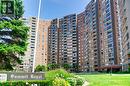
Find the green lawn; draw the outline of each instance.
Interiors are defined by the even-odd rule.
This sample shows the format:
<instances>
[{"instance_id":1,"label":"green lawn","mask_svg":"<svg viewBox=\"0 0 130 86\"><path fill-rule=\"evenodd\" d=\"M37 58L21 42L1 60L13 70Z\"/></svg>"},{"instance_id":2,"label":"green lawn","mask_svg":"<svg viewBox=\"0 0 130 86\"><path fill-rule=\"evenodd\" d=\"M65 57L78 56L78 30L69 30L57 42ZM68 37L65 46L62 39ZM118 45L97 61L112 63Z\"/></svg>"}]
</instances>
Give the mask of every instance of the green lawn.
<instances>
[{"instance_id":1,"label":"green lawn","mask_svg":"<svg viewBox=\"0 0 130 86\"><path fill-rule=\"evenodd\" d=\"M113 75L107 74L84 74L82 75L78 75L85 78L85 81L86 79L89 83L89 86L130 86L130 74L111 74Z\"/></svg>"}]
</instances>

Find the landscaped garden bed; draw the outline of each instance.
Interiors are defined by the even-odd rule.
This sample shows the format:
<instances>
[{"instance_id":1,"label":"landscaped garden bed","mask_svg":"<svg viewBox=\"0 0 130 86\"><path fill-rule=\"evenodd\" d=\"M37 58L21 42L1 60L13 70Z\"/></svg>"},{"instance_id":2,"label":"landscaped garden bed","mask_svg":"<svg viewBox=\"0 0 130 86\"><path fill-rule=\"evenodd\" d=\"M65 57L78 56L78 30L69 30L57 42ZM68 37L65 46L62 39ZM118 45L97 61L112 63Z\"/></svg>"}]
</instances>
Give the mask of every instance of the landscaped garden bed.
<instances>
[{"instance_id":1,"label":"landscaped garden bed","mask_svg":"<svg viewBox=\"0 0 130 86\"><path fill-rule=\"evenodd\" d=\"M45 75L45 80L37 80L33 81L35 80L31 81L9 81L0 83L0 86L31 86L35 84L37 84L37 86L82 86L84 83L84 79L80 77L79 76L72 73L70 73L66 71L63 69L54 69L56 70L51 70L46 72Z\"/></svg>"}]
</instances>

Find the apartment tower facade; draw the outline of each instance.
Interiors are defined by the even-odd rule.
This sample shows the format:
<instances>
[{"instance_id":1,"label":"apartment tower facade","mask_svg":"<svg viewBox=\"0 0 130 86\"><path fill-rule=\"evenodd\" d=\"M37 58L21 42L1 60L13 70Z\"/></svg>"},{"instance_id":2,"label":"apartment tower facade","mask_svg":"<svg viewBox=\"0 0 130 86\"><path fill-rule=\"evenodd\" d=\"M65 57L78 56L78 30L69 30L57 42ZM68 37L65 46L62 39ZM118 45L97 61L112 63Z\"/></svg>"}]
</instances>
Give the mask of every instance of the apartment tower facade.
<instances>
[{"instance_id":1,"label":"apartment tower facade","mask_svg":"<svg viewBox=\"0 0 130 86\"><path fill-rule=\"evenodd\" d=\"M59 38L59 32L58 34L59 26L59 20L57 19L53 19L51 22L48 32L48 64L59 64L59 46L58 48L59 44L58 40Z\"/></svg>"},{"instance_id":2,"label":"apartment tower facade","mask_svg":"<svg viewBox=\"0 0 130 86\"><path fill-rule=\"evenodd\" d=\"M77 39L78 37L78 59L79 57L78 61L79 71L81 71L81 72L86 70L86 65L87 67L86 62L86 58L84 56L84 51L85 47L84 44L85 30L85 11L77 15L77 30L78 34L77 32L78 36Z\"/></svg>"},{"instance_id":3,"label":"apartment tower facade","mask_svg":"<svg viewBox=\"0 0 130 86\"><path fill-rule=\"evenodd\" d=\"M77 45L78 47L77 42L77 31L76 18L76 14L70 14L72 15L68 15L60 19L55 19L51 21L51 24L49 30L49 45L48 43L49 49L49 54L48 61L49 65L50 63L54 64L53 63L62 65L67 64L71 65L72 68L69 70L74 71L78 71L78 52Z\"/></svg>"},{"instance_id":4,"label":"apartment tower facade","mask_svg":"<svg viewBox=\"0 0 130 86\"><path fill-rule=\"evenodd\" d=\"M35 63L35 68L39 65L45 65L46 66L47 65L48 51L48 32L50 24L50 21L46 20L39 20L39 26L37 36L36 52Z\"/></svg>"},{"instance_id":5,"label":"apartment tower facade","mask_svg":"<svg viewBox=\"0 0 130 86\"><path fill-rule=\"evenodd\" d=\"M29 33L28 43L28 47L26 53L25 51L25 56L21 58L23 60L22 64L17 66L17 71L30 72L32 72L33 67L33 63L35 68L39 65L47 65L48 51L48 29L50 25L50 21L46 20L39 20L39 28L37 28L37 23L38 19L35 17L31 17L28 19L24 18L22 19L24 22L30 29L28 35ZM38 30L37 33L37 45L36 42L36 30ZM35 57L35 62L34 59L34 54L36 54ZM36 53L34 53L35 49L36 49ZM36 47L35 46L36 43Z\"/></svg>"},{"instance_id":6,"label":"apartment tower facade","mask_svg":"<svg viewBox=\"0 0 130 86\"><path fill-rule=\"evenodd\" d=\"M104 66L112 66L114 68L118 68L119 65L120 67L120 60L121 56L120 51L121 53L120 48L120 42L119 37L120 39L119 28L119 19L118 4L117 0L98 0L101 2L100 6L101 4L101 9L100 9L102 14L101 15L102 24L98 24L99 26L102 25L99 29L101 30L103 27L103 36L105 37L104 40L106 41L101 41L105 43L102 43L106 45L104 47L105 55L105 62ZM99 22L99 19L98 20Z\"/></svg>"},{"instance_id":7,"label":"apartment tower facade","mask_svg":"<svg viewBox=\"0 0 130 86\"><path fill-rule=\"evenodd\" d=\"M71 71L78 71L78 52L77 45L78 47L77 42L78 42L77 39L77 21L76 14L70 14L72 15L68 15L60 19L60 24L59 22L60 27L59 27L61 30L61 37L58 38L62 38L61 43L62 41L61 46L61 51L62 49L61 54L61 58L60 56L61 60L61 64L70 64L72 68Z\"/></svg>"},{"instance_id":8,"label":"apartment tower facade","mask_svg":"<svg viewBox=\"0 0 130 86\"><path fill-rule=\"evenodd\" d=\"M125 71L127 71L130 66L130 57L128 55L130 52L130 15L129 17L130 13L130 4L129 6L130 0L117 0L119 1L120 13L120 18L121 22L120 20L120 25L122 36L121 40L122 38L122 58L121 63L123 66L123 68L121 68Z\"/></svg>"},{"instance_id":9,"label":"apartment tower facade","mask_svg":"<svg viewBox=\"0 0 130 86\"><path fill-rule=\"evenodd\" d=\"M28 41L28 45L26 53L25 51L25 56L24 56L20 59L23 61L22 64L18 65L17 64L16 71L31 72L32 72L33 66L34 53L35 47L35 42L36 38L35 40L36 35L36 31L37 19L36 17L30 17L29 19L25 18L22 18L22 21L29 27L29 31L28 35L29 33Z\"/></svg>"},{"instance_id":10,"label":"apartment tower facade","mask_svg":"<svg viewBox=\"0 0 130 86\"><path fill-rule=\"evenodd\" d=\"M91 0L89 4L86 6L85 11L86 12L81 13L77 16L77 20L78 36L78 46L79 58L79 66L81 65L81 70L86 71L90 71L88 72L95 71L110 70L111 66L114 69L120 69L120 65L121 53L120 55L121 50L120 48L121 44L120 37L121 36L119 32L119 19L118 4L117 0ZM84 62L82 60L84 57ZM84 65L82 64L82 66L81 63L85 63L84 64Z\"/></svg>"}]
</instances>

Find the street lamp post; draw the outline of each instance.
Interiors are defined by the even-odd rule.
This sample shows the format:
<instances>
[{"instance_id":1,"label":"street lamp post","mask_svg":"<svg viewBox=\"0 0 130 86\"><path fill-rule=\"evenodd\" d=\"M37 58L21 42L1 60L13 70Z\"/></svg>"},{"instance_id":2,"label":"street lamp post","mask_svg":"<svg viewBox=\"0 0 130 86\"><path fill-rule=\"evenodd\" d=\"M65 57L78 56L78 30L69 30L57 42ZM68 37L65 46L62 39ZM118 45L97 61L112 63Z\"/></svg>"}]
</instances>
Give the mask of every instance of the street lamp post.
<instances>
[{"instance_id":1,"label":"street lamp post","mask_svg":"<svg viewBox=\"0 0 130 86\"><path fill-rule=\"evenodd\" d=\"M38 15L37 26L36 30L35 43L34 55L33 62L33 67L32 72L35 72L35 65L36 53L37 42L37 38L39 25L39 21L41 10L41 6L42 0L39 0L39 2Z\"/></svg>"}]
</instances>

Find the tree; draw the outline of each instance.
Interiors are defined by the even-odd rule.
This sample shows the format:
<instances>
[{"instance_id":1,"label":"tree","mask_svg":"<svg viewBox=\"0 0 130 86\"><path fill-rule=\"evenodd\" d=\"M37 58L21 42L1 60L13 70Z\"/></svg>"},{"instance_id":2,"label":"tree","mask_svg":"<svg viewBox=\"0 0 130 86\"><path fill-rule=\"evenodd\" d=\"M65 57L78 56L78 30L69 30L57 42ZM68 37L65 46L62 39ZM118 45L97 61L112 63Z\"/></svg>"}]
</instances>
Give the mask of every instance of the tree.
<instances>
[{"instance_id":1,"label":"tree","mask_svg":"<svg viewBox=\"0 0 130 86\"><path fill-rule=\"evenodd\" d=\"M0 20L0 69L3 70L13 70L13 67L17 65L18 64L22 64L20 63L22 62L20 58L22 55L23 57L25 52L27 49L28 42L27 44L28 37L28 34L29 28L25 26L25 24L18 18L22 17L23 13L24 13L23 8L23 4L22 0L14 0L15 2L15 17L10 19L2 18Z\"/></svg>"},{"instance_id":2,"label":"tree","mask_svg":"<svg viewBox=\"0 0 130 86\"><path fill-rule=\"evenodd\" d=\"M48 64L47 66L48 70L53 70L61 67L60 66L59 64L52 63L54 64Z\"/></svg>"},{"instance_id":3,"label":"tree","mask_svg":"<svg viewBox=\"0 0 130 86\"><path fill-rule=\"evenodd\" d=\"M130 74L130 67L128 67L128 71Z\"/></svg>"},{"instance_id":4,"label":"tree","mask_svg":"<svg viewBox=\"0 0 130 86\"><path fill-rule=\"evenodd\" d=\"M1 21L0 24L0 34L2 42L0 42L0 69L5 69L9 70L7 69L11 70L13 69L13 65L14 67L17 63L20 64L21 62L21 61L19 57L20 56L24 56L24 52L26 51L27 47L28 31L29 31L28 27L24 26L24 23L22 21L18 20L12 20L10 21Z\"/></svg>"},{"instance_id":5,"label":"tree","mask_svg":"<svg viewBox=\"0 0 130 86\"><path fill-rule=\"evenodd\" d=\"M71 65L69 64L63 64L62 67L67 70L69 70L71 67Z\"/></svg>"},{"instance_id":6,"label":"tree","mask_svg":"<svg viewBox=\"0 0 130 86\"><path fill-rule=\"evenodd\" d=\"M43 65L38 65L35 69L36 72L42 72L46 71L46 67Z\"/></svg>"}]
</instances>

